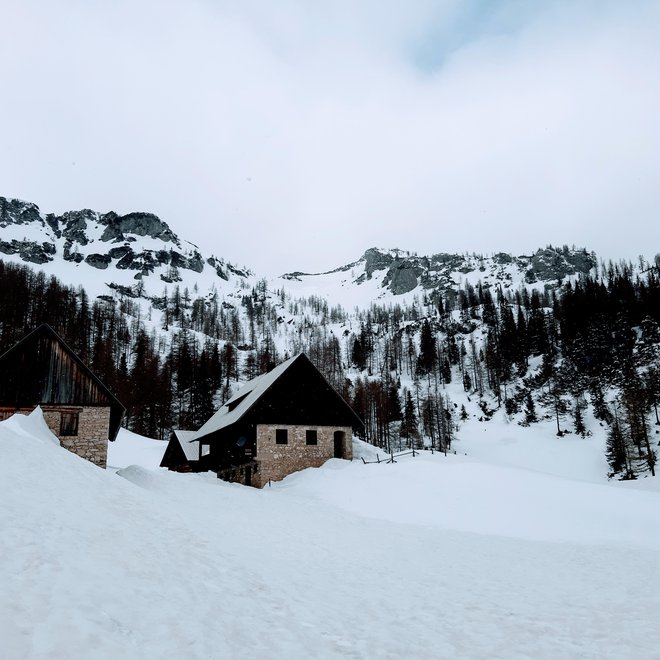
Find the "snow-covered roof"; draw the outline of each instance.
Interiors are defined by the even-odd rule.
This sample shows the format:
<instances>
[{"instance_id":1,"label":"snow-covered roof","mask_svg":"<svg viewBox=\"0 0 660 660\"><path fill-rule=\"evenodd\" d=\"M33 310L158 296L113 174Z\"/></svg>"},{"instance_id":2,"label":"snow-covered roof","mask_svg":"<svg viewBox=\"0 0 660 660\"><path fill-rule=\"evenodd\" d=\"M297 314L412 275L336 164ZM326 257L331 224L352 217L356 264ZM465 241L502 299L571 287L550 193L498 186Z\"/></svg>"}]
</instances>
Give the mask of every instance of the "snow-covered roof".
<instances>
[{"instance_id":1,"label":"snow-covered roof","mask_svg":"<svg viewBox=\"0 0 660 660\"><path fill-rule=\"evenodd\" d=\"M199 443L193 439L196 433L195 431L189 431L177 429L173 431L178 440L180 445L182 448L187 460L199 460Z\"/></svg>"},{"instance_id":2,"label":"snow-covered roof","mask_svg":"<svg viewBox=\"0 0 660 660\"><path fill-rule=\"evenodd\" d=\"M303 353L299 354L283 362L272 370L248 382L230 399L194 434L196 440L227 427L238 421L258 400L270 387Z\"/></svg>"}]
</instances>

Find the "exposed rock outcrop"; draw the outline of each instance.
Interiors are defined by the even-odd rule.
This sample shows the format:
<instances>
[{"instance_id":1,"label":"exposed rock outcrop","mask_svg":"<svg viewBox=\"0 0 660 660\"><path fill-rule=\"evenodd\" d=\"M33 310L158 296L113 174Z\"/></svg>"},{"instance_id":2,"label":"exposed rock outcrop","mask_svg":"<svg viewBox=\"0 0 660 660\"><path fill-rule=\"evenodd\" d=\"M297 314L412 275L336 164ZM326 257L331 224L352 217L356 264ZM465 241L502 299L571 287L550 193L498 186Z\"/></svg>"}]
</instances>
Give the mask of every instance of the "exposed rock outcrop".
<instances>
[{"instance_id":1,"label":"exposed rock outcrop","mask_svg":"<svg viewBox=\"0 0 660 660\"><path fill-rule=\"evenodd\" d=\"M113 266L120 271L132 271L136 279L153 274L160 268L159 278L166 283L182 281L181 272L190 271L200 274L208 264L222 280L228 281L231 275L247 277L252 274L215 257L205 258L195 246L179 239L165 222L152 213L137 212L121 215L114 212L101 213L88 209L66 212L61 215L51 214L43 215L36 204L19 200L0 197L0 228L14 227L13 233L0 240L0 253L19 256L24 262L42 264L52 260L59 253L64 261L76 264L86 263L96 269L107 270ZM23 237L17 236L17 226L22 228ZM41 240L34 240L34 236L39 236Z\"/></svg>"},{"instance_id":2,"label":"exposed rock outcrop","mask_svg":"<svg viewBox=\"0 0 660 660\"><path fill-rule=\"evenodd\" d=\"M20 224L37 223L43 225L44 221L40 214L38 205L20 200L0 197L0 227L5 227L11 224Z\"/></svg>"},{"instance_id":3,"label":"exposed rock outcrop","mask_svg":"<svg viewBox=\"0 0 660 660\"><path fill-rule=\"evenodd\" d=\"M119 242L127 240L126 235L147 236L167 242L171 242L178 245L179 241L168 225L155 215L150 213L136 212L121 216L112 212L99 216L99 223L106 227L100 239L105 242Z\"/></svg>"},{"instance_id":4,"label":"exposed rock outcrop","mask_svg":"<svg viewBox=\"0 0 660 660\"><path fill-rule=\"evenodd\" d=\"M539 250L531 256L516 256L506 253L498 253L492 256L437 253L430 256L420 256L397 249L392 250L368 249L358 261L319 275L350 271L354 273L353 284L359 285L371 279L378 273L382 273L382 287L395 295L409 293L419 287L421 291L431 293L435 291L450 296L464 278L481 282L487 288L498 283L506 289L510 286L513 279L519 280L524 279L527 283L542 282L548 287L558 286L565 278L580 273L587 273L596 266L596 256L583 250L547 247ZM286 279L302 281L307 277L316 276L298 272L282 275Z\"/></svg>"}]
</instances>

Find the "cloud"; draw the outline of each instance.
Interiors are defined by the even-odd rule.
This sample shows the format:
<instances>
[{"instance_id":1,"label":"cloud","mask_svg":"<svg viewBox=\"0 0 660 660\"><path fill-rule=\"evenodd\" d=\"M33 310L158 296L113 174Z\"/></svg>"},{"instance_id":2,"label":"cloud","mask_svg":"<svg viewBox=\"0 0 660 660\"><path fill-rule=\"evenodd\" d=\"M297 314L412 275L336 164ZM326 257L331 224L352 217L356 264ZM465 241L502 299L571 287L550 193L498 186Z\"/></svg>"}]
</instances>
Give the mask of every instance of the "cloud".
<instances>
[{"instance_id":1,"label":"cloud","mask_svg":"<svg viewBox=\"0 0 660 660\"><path fill-rule=\"evenodd\" d=\"M607 256L630 258L659 251L660 141L656 111L660 104L658 10L654 2L552 2L530 10L530 3L504 2L395 2L192 2L28 2L4 10L8 38L0 44L0 69L5 99L0 108L3 144L0 166L1 194L24 197L54 211L85 207L124 212L137 209L157 212L179 234L220 255L261 270L323 270L352 260L373 244L419 251L525 252L547 243L584 245Z\"/></svg>"}]
</instances>

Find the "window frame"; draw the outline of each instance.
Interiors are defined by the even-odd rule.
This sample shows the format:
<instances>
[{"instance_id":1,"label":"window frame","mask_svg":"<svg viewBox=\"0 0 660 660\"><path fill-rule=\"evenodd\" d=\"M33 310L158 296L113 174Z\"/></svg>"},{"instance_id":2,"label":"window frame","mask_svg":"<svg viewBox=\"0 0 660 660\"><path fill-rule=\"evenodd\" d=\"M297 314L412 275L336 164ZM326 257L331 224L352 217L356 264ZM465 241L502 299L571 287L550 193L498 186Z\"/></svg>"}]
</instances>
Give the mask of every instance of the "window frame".
<instances>
[{"instance_id":1,"label":"window frame","mask_svg":"<svg viewBox=\"0 0 660 660\"><path fill-rule=\"evenodd\" d=\"M80 411L62 411L60 414L60 430L59 435L62 437L78 437L79 433L79 425Z\"/></svg>"}]
</instances>

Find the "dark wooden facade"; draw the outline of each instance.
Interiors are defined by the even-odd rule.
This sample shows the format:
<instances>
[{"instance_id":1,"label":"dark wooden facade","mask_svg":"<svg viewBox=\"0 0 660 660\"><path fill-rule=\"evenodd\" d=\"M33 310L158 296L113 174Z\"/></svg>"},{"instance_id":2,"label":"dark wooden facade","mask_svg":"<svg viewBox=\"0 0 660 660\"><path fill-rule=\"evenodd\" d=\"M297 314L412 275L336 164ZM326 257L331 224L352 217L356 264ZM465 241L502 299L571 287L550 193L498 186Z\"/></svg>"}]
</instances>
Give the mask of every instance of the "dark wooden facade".
<instances>
[{"instance_id":1,"label":"dark wooden facade","mask_svg":"<svg viewBox=\"0 0 660 660\"><path fill-rule=\"evenodd\" d=\"M252 461L256 454L256 422L237 424L203 438L203 445L208 453L200 459L200 467L206 471L211 470L216 472L242 466Z\"/></svg>"},{"instance_id":2,"label":"dark wooden facade","mask_svg":"<svg viewBox=\"0 0 660 660\"><path fill-rule=\"evenodd\" d=\"M49 325L44 323L0 356L0 409L7 411L32 409L38 405L52 409L69 410L83 408L110 408L108 439L114 440L119 430L125 408Z\"/></svg>"}]
</instances>

